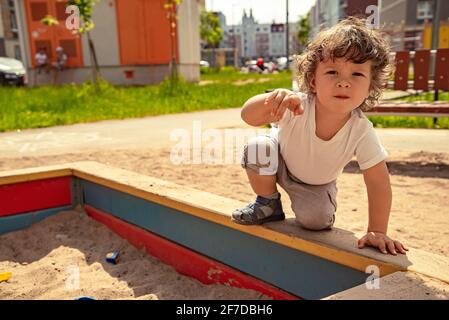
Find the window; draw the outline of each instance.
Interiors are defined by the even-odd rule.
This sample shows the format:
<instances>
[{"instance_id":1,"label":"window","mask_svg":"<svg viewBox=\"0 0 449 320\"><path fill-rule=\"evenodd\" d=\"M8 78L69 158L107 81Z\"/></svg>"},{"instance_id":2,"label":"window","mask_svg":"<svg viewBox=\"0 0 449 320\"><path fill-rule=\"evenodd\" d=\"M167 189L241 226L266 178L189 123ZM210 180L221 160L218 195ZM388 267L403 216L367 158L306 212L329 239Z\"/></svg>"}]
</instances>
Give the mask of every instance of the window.
<instances>
[{"instance_id":1,"label":"window","mask_svg":"<svg viewBox=\"0 0 449 320\"><path fill-rule=\"evenodd\" d=\"M53 49L51 40L36 40L35 43L36 52L40 50L41 49L45 50L46 53L49 59L52 59L53 57Z\"/></svg>"},{"instance_id":2,"label":"window","mask_svg":"<svg viewBox=\"0 0 449 320\"><path fill-rule=\"evenodd\" d=\"M66 10L67 2L58 2L60 1L56 2L56 16L57 20L61 21L65 21L66 19L69 15L65 12Z\"/></svg>"},{"instance_id":3,"label":"window","mask_svg":"<svg viewBox=\"0 0 449 320\"><path fill-rule=\"evenodd\" d=\"M71 40L60 40L60 44L59 45L64 49L64 53L69 57L76 57L77 55L76 47L76 43L74 39L69 39Z\"/></svg>"},{"instance_id":4,"label":"window","mask_svg":"<svg viewBox=\"0 0 449 320\"><path fill-rule=\"evenodd\" d=\"M423 20L428 19L432 19L433 17L433 1L431 0L421 0L418 2L417 9L417 19Z\"/></svg>"},{"instance_id":5,"label":"window","mask_svg":"<svg viewBox=\"0 0 449 320\"><path fill-rule=\"evenodd\" d=\"M18 39L18 30L16 16L14 4L14 1L10 0L8 0L8 8L10 19L10 26L13 38L16 39Z\"/></svg>"},{"instance_id":6,"label":"window","mask_svg":"<svg viewBox=\"0 0 449 320\"><path fill-rule=\"evenodd\" d=\"M0 38L0 56L4 56L6 55L5 48L4 39L2 38Z\"/></svg>"},{"instance_id":7,"label":"window","mask_svg":"<svg viewBox=\"0 0 449 320\"><path fill-rule=\"evenodd\" d=\"M14 39L18 39L18 29L16 17L15 13L12 13L10 17L11 29L13 36Z\"/></svg>"},{"instance_id":8,"label":"window","mask_svg":"<svg viewBox=\"0 0 449 320\"><path fill-rule=\"evenodd\" d=\"M47 4L45 3L36 2L31 4L31 15L32 21L40 22L48 13L48 11Z\"/></svg>"},{"instance_id":9,"label":"window","mask_svg":"<svg viewBox=\"0 0 449 320\"><path fill-rule=\"evenodd\" d=\"M14 48L14 53L15 59L19 60L20 62L22 59L20 47L19 45L15 45Z\"/></svg>"}]
</instances>

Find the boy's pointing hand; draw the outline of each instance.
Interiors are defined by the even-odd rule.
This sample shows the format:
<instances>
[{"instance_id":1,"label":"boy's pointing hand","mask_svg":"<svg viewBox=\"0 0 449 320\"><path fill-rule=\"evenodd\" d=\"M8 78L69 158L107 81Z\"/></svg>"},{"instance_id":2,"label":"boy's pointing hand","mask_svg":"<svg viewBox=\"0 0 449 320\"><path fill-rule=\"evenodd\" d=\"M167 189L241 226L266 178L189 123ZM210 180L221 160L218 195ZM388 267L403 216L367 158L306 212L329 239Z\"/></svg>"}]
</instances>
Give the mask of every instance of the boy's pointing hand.
<instances>
[{"instance_id":1,"label":"boy's pointing hand","mask_svg":"<svg viewBox=\"0 0 449 320\"><path fill-rule=\"evenodd\" d=\"M271 116L275 117L278 122L282 117L284 113L287 108L291 110L295 116L303 114L304 109L301 105L300 99L298 95L292 91L285 89L276 89L267 97L265 101L265 105L271 105Z\"/></svg>"}]
</instances>

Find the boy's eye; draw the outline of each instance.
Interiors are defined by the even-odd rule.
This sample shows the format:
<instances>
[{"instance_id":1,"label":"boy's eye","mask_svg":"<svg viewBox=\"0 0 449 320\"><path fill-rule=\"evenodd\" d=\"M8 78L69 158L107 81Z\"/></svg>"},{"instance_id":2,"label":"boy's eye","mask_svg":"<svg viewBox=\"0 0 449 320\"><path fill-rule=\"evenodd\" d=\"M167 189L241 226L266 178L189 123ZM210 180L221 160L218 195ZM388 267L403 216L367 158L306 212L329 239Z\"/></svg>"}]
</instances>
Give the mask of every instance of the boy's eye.
<instances>
[{"instance_id":1,"label":"boy's eye","mask_svg":"<svg viewBox=\"0 0 449 320\"><path fill-rule=\"evenodd\" d=\"M356 73L358 72L354 73L353 74L353 75L360 76L365 76L361 73Z\"/></svg>"},{"instance_id":2,"label":"boy's eye","mask_svg":"<svg viewBox=\"0 0 449 320\"><path fill-rule=\"evenodd\" d=\"M333 71L328 71L327 74L336 74L336 71L332 70Z\"/></svg>"}]
</instances>

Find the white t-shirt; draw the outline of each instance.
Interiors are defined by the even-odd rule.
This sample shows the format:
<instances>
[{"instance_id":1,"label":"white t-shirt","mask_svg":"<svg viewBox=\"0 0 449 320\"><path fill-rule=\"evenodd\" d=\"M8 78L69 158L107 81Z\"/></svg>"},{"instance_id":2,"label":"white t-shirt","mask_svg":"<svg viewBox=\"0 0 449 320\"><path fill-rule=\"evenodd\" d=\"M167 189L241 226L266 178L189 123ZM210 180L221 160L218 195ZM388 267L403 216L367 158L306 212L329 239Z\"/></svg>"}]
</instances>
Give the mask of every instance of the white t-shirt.
<instances>
[{"instance_id":1,"label":"white t-shirt","mask_svg":"<svg viewBox=\"0 0 449 320\"><path fill-rule=\"evenodd\" d=\"M35 57L36 62L40 65L42 65L46 63L47 63L47 55L44 53L42 53L38 52Z\"/></svg>"},{"instance_id":2,"label":"white t-shirt","mask_svg":"<svg viewBox=\"0 0 449 320\"><path fill-rule=\"evenodd\" d=\"M281 120L273 125L278 127L272 127L271 134L278 140L281 154L290 172L296 177L307 184L318 185L329 183L334 180L342 173L344 168L355 155L361 171L367 169L387 158L388 154L377 136L372 124L359 108L351 111L351 117L339 131L328 142L317 137L315 133L315 97L309 97L303 93L298 93L305 111L302 115L296 116L287 108Z\"/></svg>"}]
</instances>

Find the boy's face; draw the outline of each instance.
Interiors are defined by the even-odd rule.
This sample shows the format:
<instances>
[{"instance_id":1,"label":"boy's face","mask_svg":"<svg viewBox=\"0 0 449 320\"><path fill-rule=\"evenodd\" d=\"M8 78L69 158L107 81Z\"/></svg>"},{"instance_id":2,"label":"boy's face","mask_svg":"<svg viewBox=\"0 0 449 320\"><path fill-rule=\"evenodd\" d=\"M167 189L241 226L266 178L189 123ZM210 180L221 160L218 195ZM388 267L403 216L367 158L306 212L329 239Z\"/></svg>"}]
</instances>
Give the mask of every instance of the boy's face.
<instances>
[{"instance_id":1,"label":"boy's face","mask_svg":"<svg viewBox=\"0 0 449 320\"><path fill-rule=\"evenodd\" d=\"M334 61L331 59L326 60L319 63L315 73L315 77L312 81L312 86L316 93L317 99L321 106L329 112L338 113L347 113L359 107L369 95L370 91L371 77L371 71L372 61L367 61L362 64L356 64L343 58L338 58Z\"/></svg>"}]
</instances>

